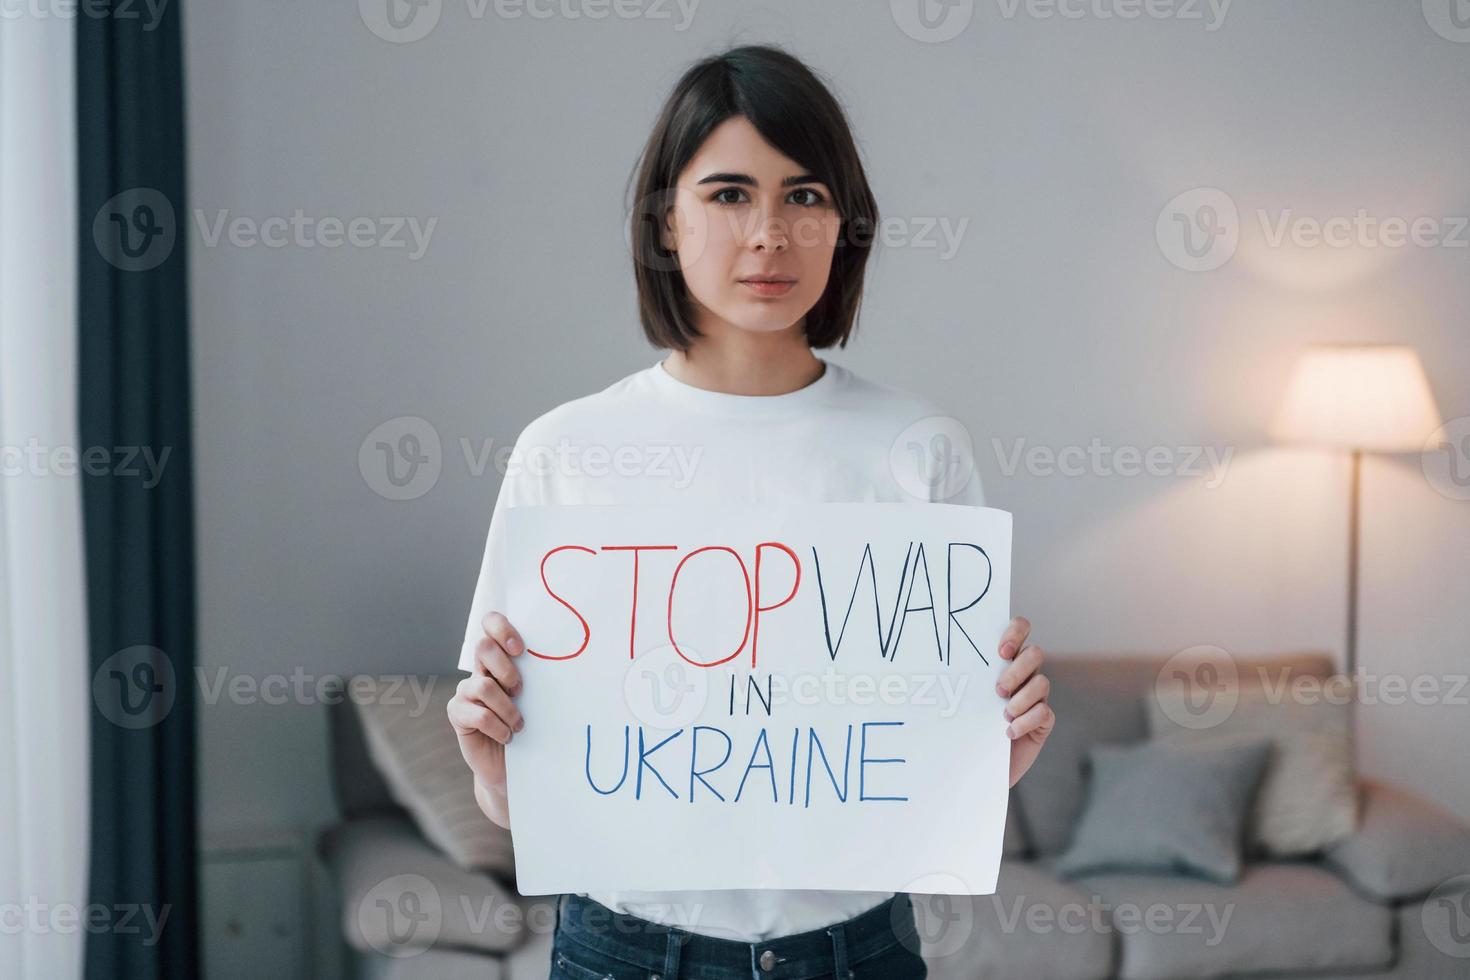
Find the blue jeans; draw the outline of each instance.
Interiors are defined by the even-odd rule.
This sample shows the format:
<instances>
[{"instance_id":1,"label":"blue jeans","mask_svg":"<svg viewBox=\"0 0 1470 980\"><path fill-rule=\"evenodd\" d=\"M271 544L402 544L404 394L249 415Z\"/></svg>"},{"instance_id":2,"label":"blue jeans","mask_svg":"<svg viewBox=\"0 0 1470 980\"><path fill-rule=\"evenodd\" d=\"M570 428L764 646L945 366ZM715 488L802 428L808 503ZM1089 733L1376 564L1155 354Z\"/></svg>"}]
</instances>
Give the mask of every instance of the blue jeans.
<instances>
[{"instance_id":1,"label":"blue jeans","mask_svg":"<svg viewBox=\"0 0 1470 980\"><path fill-rule=\"evenodd\" d=\"M834 980L922 980L927 976L910 897L900 893L856 917L827 927L753 943L710 937L614 911L592 899L571 894L560 896L549 980Z\"/></svg>"}]
</instances>

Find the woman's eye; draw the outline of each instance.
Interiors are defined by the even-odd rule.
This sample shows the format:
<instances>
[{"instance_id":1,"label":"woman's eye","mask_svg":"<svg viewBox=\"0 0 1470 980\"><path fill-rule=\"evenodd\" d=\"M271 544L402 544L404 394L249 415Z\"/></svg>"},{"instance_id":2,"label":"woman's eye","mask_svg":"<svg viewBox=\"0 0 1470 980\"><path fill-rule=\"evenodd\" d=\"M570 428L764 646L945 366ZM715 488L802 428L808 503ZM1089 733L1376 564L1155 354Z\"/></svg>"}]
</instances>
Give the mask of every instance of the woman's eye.
<instances>
[{"instance_id":1,"label":"woman's eye","mask_svg":"<svg viewBox=\"0 0 1470 980\"><path fill-rule=\"evenodd\" d=\"M794 202L805 207L813 207L822 205L825 201L825 197L819 192L810 188L799 188L791 193ZM719 191L711 198L714 202L723 205L731 205L743 203L745 198L743 190L735 187L729 187Z\"/></svg>"}]
</instances>

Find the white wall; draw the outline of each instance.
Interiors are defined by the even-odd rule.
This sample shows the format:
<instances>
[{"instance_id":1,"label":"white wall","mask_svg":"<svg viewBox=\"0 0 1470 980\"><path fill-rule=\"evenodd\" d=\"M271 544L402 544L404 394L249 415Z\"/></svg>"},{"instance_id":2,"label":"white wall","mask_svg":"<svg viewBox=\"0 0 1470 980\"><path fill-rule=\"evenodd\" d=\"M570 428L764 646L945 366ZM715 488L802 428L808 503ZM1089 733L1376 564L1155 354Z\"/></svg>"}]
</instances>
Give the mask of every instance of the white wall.
<instances>
[{"instance_id":1,"label":"white wall","mask_svg":"<svg viewBox=\"0 0 1470 980\"><path fill-rule=\"evenodd\" d=\"M992 502L1016 512L1016 608L1037 623L1036 640L1057 653L1173 650L1207 642L1241 653L1342 645L1347 467L1339 458L1269 446L1263 431L1297 349L1314 340L1401 340L1420 350L1444 416L1470 416L1470 248L1269 248L1254 212L1415 217L1470 215L1470 127L1464 125L1470 46L1436 34L1416 0L1238 0L1221 22L1147 18L1043 18L1003 1L975 3L971 23L952 41L925 44L900 30L888 4L699 2L686 29L675 5L669 19L505 18L471 0L441 0L436 28L415 43L388 43L368 30L357 5L201 1L186 10L192 207L237 216L406 216L437 221L426 254L413 262L403 249L210 246L191 228L203 665L236 674L452 669L498 477L468 470L458 440L509 440L536 414L653 362L634 320L621 191L664 93L690 59L740 41L781 42L828 74L850 110L884 216L969 222L956 254L899 246L877 256L857 342L834 359L885 381L933 393L972 429ZM1363 667L1371 673L1464 674L1470 630L1470 505L1435 492L1414 457L1369 459L1364 480ZM202 763L205 830L315 824L331 815L319 708L205 705ZM1457 750L1470 734L1470 706L1377 706L1363 713L1365 762L1470 817L1470 777ZM1220 486L1206 477L1007 475L991 440L1047 446L1202 446L1235 454ZM1188 274L1169 262L1154 233L1162 208L1179 193L1204 185L1226 190L1244 216L1240 252L1220 271ZM438 484L412 502L377 495L358 471L358 446L379 423L408 414L430 420L445 445Z\"/></svg>"}]
</instances>

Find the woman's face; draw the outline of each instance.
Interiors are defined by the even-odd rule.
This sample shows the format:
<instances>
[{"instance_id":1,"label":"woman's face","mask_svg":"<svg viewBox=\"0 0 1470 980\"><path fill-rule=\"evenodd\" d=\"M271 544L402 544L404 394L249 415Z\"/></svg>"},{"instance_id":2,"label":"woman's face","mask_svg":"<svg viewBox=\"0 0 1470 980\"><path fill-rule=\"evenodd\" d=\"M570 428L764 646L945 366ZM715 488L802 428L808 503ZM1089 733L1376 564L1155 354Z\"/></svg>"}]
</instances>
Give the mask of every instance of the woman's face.
<instances>
[{"instance_id":1,"label":"woman's face","mask_svg":"<svg viewBox=\"0 0 1470 980\"><path fill-rule=\"evenodd\" d=\"M814 306L826 288L841 222L828 187L766 142L746 117L731 117L714 130L678 178L675 204L664 238L665 247L676 251L701 332L708 335L730 326L746 331L773 332L802 327L805 314Z\"/></svg>"}]
</instances>

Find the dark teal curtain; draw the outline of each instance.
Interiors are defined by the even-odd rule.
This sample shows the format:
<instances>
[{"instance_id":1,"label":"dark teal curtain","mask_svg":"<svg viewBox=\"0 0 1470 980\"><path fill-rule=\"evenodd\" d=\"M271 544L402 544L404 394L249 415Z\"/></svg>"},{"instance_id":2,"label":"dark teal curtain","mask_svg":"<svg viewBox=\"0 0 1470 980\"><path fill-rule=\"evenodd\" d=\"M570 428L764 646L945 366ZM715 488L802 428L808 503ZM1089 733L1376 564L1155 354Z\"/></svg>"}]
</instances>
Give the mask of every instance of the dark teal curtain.
<instances>
[{"instance_id":1,"label":"dark teal curtain","mask_svg":"<svg viewBox=\"0 0 1470 980\"><path fill-rule=\"evenodd\" d=\"M199 976L193 680L196 642L185 237L186 217L180 2L171 0L156 19L148 6L131 2L91 4L76 20L79 217L80 222L78 400L81 441L100 464L81 467L90 655L93 672L90 902L135 912L136 929L88 932L85 974L90 978L189 978ZM163 926L156 936L146 924L150 915Z\"/></svg>"}]
</instances>

